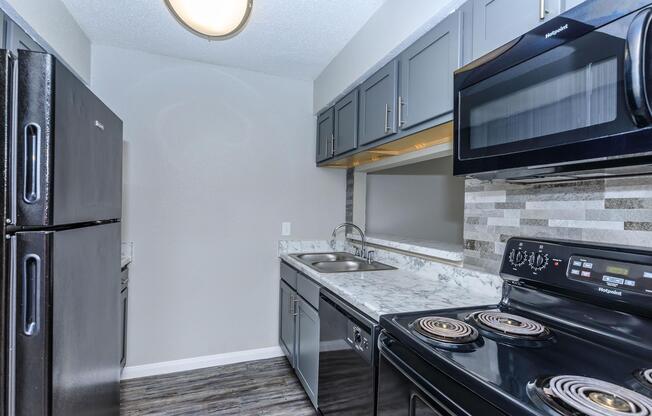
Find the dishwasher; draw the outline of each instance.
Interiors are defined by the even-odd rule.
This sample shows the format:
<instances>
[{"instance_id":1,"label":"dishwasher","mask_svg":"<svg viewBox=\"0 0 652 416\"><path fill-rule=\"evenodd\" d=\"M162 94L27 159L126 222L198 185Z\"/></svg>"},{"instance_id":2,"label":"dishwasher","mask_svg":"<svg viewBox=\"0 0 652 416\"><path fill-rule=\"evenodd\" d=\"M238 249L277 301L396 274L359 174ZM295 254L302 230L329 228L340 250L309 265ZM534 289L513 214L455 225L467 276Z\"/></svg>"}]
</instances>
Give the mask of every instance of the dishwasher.
<instances>
[{"instance_id":1,"label":"dishwasher","mask_svg":"<svg viewBox=\"0 0 652 416\"><path fill-rule=\"evenodd\" d=\"M379 332L378 324L350 306L334 294L322 288L319 303L320 329L319 382L318 397L319 410L323 416L337 415L358 416L373 416L375 412L375 398L377 382L377 340Z\"/></svg>"}]
</instances>

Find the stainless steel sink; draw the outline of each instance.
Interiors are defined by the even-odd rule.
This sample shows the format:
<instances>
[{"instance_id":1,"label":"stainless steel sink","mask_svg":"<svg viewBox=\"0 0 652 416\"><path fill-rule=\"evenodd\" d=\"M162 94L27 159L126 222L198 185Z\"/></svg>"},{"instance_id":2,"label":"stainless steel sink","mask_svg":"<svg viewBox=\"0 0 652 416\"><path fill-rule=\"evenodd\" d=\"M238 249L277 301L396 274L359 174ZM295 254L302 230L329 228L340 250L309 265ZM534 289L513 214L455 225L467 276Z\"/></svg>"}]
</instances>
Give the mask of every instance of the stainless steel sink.
<instances>
[{"instance_id":1,"label":"stainless steel sink","mask_svg":"<svg viewBox=\"0 0 652 416\"><path fill-rule=\"evenodd\" d=\"M290 255L304 264L321 273L334 273L357 272L369 271L392 270L396 268L375 261L370 263L365 259L360 258L348 253L340 252L336 253L321 253L299 254Z\"/></svg>"},{"instance_id":2,"label":"stainless steel sink","mask_svg":"<svg viewBox=\"0 0 652 416\"><path fill-rule=\"evenodd\" d=\"M337 252L335 253L313 253L293 255L296 258L305 263L322 262L329 262L355 259L356 257L351 254L343 252Z\"/></svg>"}]
</instances>

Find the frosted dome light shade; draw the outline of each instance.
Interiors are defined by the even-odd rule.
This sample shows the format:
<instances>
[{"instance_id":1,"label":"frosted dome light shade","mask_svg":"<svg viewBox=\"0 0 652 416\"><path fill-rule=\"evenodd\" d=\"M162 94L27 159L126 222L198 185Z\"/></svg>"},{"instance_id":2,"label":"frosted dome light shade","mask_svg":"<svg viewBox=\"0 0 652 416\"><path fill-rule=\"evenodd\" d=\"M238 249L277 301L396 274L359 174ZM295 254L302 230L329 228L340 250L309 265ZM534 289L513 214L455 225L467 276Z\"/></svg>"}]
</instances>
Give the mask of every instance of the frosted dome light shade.
<instances>
[{"instance_id":1,"label":"frosted dome light shade","mask_svg":"<svg viewBox=\"0 0 652 416\"><path fill-rule=\"evenodd\" d=\"M253 0L165 0L168 7L177 20L193 33L209 39L214 39L227 38L235 35L243 28L247 21L251 11Z\"/></svg>"}]
</instances>

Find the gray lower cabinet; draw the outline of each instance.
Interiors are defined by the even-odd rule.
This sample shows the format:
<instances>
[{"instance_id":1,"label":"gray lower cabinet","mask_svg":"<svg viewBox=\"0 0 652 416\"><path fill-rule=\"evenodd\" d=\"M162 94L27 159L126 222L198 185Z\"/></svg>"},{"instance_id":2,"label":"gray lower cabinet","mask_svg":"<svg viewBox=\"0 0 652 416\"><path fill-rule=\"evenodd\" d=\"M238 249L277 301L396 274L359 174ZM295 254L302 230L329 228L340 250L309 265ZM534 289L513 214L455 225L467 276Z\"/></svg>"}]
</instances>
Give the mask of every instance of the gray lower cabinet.
<instances>
[{"instance_id":1,"label":"gray lower cabinet","mask_svg":"<svg viewBox=\"0 0 652 416\"><path fill-rule=\"evenodd\" d=\"M400 85L398 103L398 125L401 130L408 130L433 119L437 125L452 119L453 103L453 73L461 64L461 51L459 47L460 33L459 20L460 14L456 12L448 17L405 50L399 57Z\"/></svg>"},{"instance_id":2,"label":"gray lower cabinet","mask_svg":"<svg viewBox=\"0 0 652 416\"><path fill-rule=\"evenodd\" d=\"M397 127L395 106L397 102L398 76L398 64L396 60L393 60L361 84L359 94L360 107L359 116L359 145L361 146L375 141L396 133Z\"/></svg>"},{"instance_id":3,"label":"gray lower cabinet","mask_svg":"<svg viewBox=\"0 0 652 416\"><path fill-rule=\"evenodd\" d=\"M473 45L473 57L476 59L516 38L542 23L554 17L560 13L562 0L474 0Z\"/></svg>"},{"instance_id":4,"label":"gray lower cabinet","mask_svg":"<svg viewBox=\"0 0 652 416\"><path fill-rule=\"evenodd\" d=\"M280 282L280 292L279 307L280 311L279 320L279 343L290 363L293 368L295 367L295 334L296 324L295 315L296 305L298 298L296 292L287 284L283 281Z\"/></svg>"},{"instance_id":5,"label":"gray lower cabinet","mask_svg":"<svg viewBox=\"0 0 652 416\"><path fill-rule=\"evenodd\" d=\"M314 406L317 407L320 326L318 309L319 305L319 285L300 273L295 271L285 263L281 263L281 274L279 304L279 344L295 371L301 383ZM287 278L296 278L295 287L291 287Z\"/></svg>"},{"instance_id":6,"label":"gray lower cabinet","mask_svg":"<svg viewBox=\"0 0 652 416\"><path fill-rule=\"evenodd\" d=\"M299 379L315 407L317 406L317 400L319 357L319 314L312 306L303 299L299 299L297 307L296 348L296 372Z\"/></svg>"},{"instance_id":7,"label":"gray lower cabinet","mask_svg":"<svg viewBox=\"0 0 652 416\"><path fill-rule=\"evenodd\" d=\"M316 160L318 163L332 157L333 155L334 130L335 126L334 115L334 108L332 107L323 112L318 116L317 123L316 154Z\"/></svg>"},{"instance_id":8,"label":"gray lower cabinet","mask_svg":"<svg viewBox=\"0 0 652 416\"><path fill-rule=\"evenodd\" d=\"M355 89L337 102L334 107L334 119L335 123L334 138L334 154L339 155L355 149L357 147L358 135L358 90Z\"/></svg>"}]
</instances>

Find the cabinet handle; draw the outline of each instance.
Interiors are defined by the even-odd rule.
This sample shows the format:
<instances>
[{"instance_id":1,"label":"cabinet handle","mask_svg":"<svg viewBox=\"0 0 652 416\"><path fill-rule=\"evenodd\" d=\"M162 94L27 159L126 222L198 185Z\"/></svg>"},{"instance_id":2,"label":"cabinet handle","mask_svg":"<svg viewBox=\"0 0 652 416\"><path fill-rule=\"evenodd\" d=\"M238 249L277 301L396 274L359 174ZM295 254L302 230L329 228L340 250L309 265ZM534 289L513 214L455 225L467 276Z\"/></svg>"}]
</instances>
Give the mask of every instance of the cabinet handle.
<instances>
[{"instance_id":1,"label":"cabinet handle","mask_svg":"<svg viewBox=\"0 0 652 416\"><path fill-rule=\"evenodd\" d=\"M385 133L389 133L390 129L389 128L389 115L390 111L389 104L385 104L385 110L384 127L384 131Z\"/></svg>"},{"instance_id":2,"label":"cabinet handle","mask_svg":"<svg viewBox=\"0 0 652 416\"><path fill-rule=\"evenodd\" d=\"M293 308L294 302L294 296L292 293L289 298L288 309L288 313L293 314L294 312Z\"/></svg>"},{"instance_id":3,"label":"cabinet handle","mask_svg":"<svg viewBox=\"0 0 652 416\"><path fill-rule=\"evenodd\" d=\"M539 14L540 20L544 20L546 16L547 11L546 9L545 0L539 0Z\"/></svg>"},{"instance_id":4,"label":"cabinet handle","mask_svg":"<svg viewBox=\"0 0 652 416\"><path fill-rule=\"evenodd\" d=\"M403 113L402 108L405 103L401 95L398 98L398 123L399 127L402 127L405 123L405 121L403 119Z\"/></svg>"},{"instance_id":5,"label":"cabinet handle","mask_svg":"<svg viewBox=\"0 0 652 416\"><path fill-rule=\"evenodd\" d=\"M298 302L298 298L294 297L293 300L293 316L297 316L298 314L297 304Z\"/></svg>"}]
</instances>

